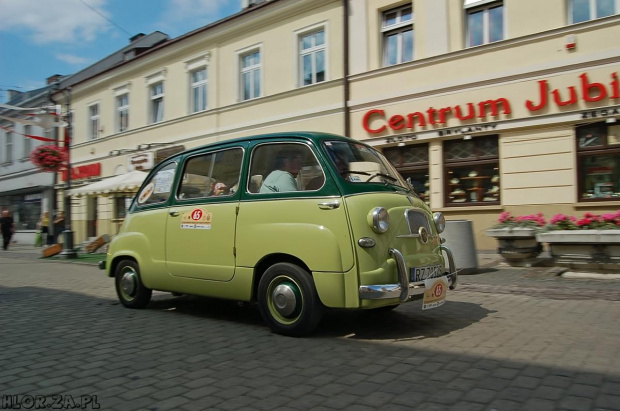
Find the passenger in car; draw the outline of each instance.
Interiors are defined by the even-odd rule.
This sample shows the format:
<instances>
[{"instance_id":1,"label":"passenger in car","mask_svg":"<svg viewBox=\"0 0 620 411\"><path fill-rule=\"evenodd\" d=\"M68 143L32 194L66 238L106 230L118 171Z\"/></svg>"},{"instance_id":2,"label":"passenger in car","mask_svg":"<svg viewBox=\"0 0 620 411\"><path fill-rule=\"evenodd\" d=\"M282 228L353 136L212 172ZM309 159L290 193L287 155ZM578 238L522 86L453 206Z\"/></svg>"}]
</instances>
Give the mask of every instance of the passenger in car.
<instances>
[{"instance_id":1,"label":"passenger in car","mask_svg":"<svg viewBox=\"0 0 620 411\"><path fill-rule=\"evenodd\" d=\"M265 179L260 188L260 193L287 192L294 191L298 191L296 178L300 171L303 163L303 153L298 149L285 148L276 157L275 169Z\"/></svg>"}]
</instances>

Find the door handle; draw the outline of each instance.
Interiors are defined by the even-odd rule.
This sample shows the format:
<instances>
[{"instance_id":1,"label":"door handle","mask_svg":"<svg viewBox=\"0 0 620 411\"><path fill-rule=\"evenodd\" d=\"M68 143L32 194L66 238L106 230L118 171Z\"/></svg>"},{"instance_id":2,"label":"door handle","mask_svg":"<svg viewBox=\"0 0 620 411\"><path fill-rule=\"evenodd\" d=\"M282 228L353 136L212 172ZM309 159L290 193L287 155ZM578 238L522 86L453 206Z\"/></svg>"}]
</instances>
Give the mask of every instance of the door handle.
<instances>
[{"instance_id":1,"label":"door handle","mask_svg":"<svg viewBox=\"0 0 620 411\"><path fill-rule=\"evenodd\" d=\"M339 201L335 200L337 201L332 201L328 202L318 203L319 208L325 210L331 210L339 208L340 204Z\"/></svg>"},{"instance_id":2,"label":"door handle","mask_svg":"<svg viewBox=\"0 0 620 411\"><path fill-rule=\"evenodd\" d=\"M180 213L178 211L172 210L173 211L169 211L169 215L173 217L179 216Z\"/></svg>"}]
</instances>

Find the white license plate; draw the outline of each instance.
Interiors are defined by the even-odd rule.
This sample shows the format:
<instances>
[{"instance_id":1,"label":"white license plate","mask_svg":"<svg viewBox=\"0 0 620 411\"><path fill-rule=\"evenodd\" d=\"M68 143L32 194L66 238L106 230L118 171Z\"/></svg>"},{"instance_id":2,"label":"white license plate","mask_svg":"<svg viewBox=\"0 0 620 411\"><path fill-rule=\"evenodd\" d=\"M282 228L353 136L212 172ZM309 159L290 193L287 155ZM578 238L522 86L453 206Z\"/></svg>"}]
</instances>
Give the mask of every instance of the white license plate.
<instances>
[{"instance_id":1,"label":"white license plate","mask_svg":"<svg viewBox=\"0 0 620 411\"><path fill-rule=\"evenodd\" d=\"M443 267L440 264L435 266L416 267L410 268L410 281L415 282L420 281L431 278L439 277L441 276Z\"/></svg>"}]
</instances>

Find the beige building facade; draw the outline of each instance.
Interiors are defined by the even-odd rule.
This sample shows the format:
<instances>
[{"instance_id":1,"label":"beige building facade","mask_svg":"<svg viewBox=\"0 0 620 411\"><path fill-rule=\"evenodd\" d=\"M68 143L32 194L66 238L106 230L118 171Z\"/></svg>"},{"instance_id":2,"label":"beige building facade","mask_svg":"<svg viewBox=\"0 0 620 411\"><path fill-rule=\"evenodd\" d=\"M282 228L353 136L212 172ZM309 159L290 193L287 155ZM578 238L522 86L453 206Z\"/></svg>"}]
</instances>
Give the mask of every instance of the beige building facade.
<instances>
[{"instance_id":1,"label":"beige building facade","mask_svg":"<svg viewBox=\"0 0 620 411\"><path fill-rule=\"evenodd\" d=\"M57 96L73 113L71 150L74 186L152 166L161 157L181 149L251 134L296 130L324 131L348 135L381 149L430 205L450 219L472 219L478 249L493 249L496 244L482 234L504 210L516 215L542 213L548 218L558 213L580 216L586 212L600 213L620 210L620 49L616 39L620 37L620 1L527 0L481 1L464 0L270 0L175 39L168 40L103 71L70 84L71 98ZM72 198L72 221L77 243L95 235L115 234L130 192Z\"/></svg>"}]
</instances>

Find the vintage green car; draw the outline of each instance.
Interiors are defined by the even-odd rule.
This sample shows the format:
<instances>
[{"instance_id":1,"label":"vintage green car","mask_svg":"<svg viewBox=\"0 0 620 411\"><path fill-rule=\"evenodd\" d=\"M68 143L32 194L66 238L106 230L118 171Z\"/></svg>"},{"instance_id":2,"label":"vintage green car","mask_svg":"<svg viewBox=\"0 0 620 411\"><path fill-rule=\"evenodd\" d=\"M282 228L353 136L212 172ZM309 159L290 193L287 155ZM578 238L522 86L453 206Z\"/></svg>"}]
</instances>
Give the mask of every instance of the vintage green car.
<instances>
[{"instance_id":1,"label":"vintage green car","mask_svg":"<svg viewBox=\"0 0 620 411\"><path fill-rule=\"evenodd\" d=\"M424 309L437 307L445 301L446 289L456 287L457 275L452 255L439 236L446 226L442 213L433 213L380 152L370 146L349 138L325 133L292 132L247 137L215 143L182 152L159 163L150 173L135 197L120 232L110 244L106 262L99 264L115 282L118 297L124 306L137 309L148 304L153 290L213 297L258 303L259 312L275 333L297 336L306 335L315 330L326 308L389 310L407 301L422 300Z\"/></svg>"}]
</instances>

